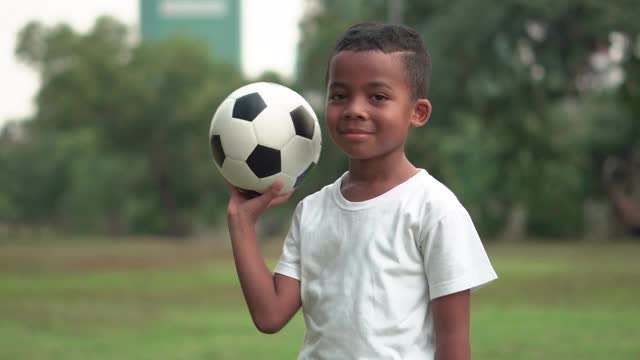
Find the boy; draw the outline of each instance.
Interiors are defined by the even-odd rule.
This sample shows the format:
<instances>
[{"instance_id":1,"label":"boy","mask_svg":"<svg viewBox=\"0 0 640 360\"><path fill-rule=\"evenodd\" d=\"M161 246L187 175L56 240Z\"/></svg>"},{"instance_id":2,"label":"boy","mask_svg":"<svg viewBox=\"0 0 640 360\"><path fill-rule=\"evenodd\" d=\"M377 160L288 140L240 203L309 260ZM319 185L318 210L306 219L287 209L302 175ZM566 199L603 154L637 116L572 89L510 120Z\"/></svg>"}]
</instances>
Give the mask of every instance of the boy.
<instances>
[{"instance_id":1,"label":"boy","mask_svg":"<svg viewBox=\"0 0 640 360\"><path fill-rule=\"evenodd\" d=\"M291 194L277 195L283 184L274 184L271 191L252 199L246 198L236 189L232 189L228 210L228 222L236 266L245 298L254 322L259 330L266 333L277 332L302 307L307 330L299 359L469 359L470 290L494 280L496 276L468 214L452 193L424 170L414 167L405 156L404 147L410 128L426 125L431 113L431 105L427 99L430 61L419 34L405 26L365 23L349 28L334 48L327 73L326 123L332 139L349 158L349 170L334 183L307 197L297 206L280 260L273 275L267 268L259 252L254 225L265 208L285 202Z\"/></svg>"}]
</instances>

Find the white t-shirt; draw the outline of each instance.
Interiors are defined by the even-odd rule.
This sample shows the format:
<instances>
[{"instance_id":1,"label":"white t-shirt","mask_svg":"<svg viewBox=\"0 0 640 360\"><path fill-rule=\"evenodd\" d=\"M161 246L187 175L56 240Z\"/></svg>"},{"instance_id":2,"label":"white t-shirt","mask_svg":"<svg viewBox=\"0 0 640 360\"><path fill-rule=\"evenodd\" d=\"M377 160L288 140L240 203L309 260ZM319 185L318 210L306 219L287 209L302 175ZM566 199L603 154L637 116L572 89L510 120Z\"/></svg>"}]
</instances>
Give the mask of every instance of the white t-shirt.
<instances>
[{"instance_id":1,"label":"white t-shirt","mask_svg":"<svg viewBox=\"0 0 640 360\"><path fill-rule=\"evenodd\" d=\"M307 330L299 359L432 359L436 350L431 304L432 299L464 290L476 288L497 278L470 217L453 193L423 169L415 176L378 197L363 202L350 202L343 197L340 188L342 178L307 197L297 206L276 272L300 280L302 307Z\"/></svg>"}]
</instances>

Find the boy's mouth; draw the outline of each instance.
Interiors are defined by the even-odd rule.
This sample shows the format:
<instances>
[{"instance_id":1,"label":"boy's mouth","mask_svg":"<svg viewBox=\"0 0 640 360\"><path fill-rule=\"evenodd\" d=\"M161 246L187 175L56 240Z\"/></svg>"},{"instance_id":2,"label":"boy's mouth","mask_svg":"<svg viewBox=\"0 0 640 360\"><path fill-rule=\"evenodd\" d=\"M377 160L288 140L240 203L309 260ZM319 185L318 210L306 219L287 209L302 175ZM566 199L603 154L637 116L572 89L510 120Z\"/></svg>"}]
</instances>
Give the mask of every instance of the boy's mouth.
<instances>
[{"instance_id":1,"label":"boy's mouth","mask_svg":"<svg viewBox=\"0 0 640 360\"><path fill-rule=\"evenodd\" d=\"M351 141L361 141L365 140L370 136L374 133L373 132L362 129L356 128L347 128L343 129L338 129L338 134L344 138Z\"/></svg>"},{"instance_id":2,"label":"boy's mouth","mask_svg":"<svg viewBox=\"0 0 640 360\"><path fill-rule=\"evenodd\" d=\"M337 133L344 135L370 135L374 133L365 129L355 128L339 128Z\"/></svg>"}]
</instances>

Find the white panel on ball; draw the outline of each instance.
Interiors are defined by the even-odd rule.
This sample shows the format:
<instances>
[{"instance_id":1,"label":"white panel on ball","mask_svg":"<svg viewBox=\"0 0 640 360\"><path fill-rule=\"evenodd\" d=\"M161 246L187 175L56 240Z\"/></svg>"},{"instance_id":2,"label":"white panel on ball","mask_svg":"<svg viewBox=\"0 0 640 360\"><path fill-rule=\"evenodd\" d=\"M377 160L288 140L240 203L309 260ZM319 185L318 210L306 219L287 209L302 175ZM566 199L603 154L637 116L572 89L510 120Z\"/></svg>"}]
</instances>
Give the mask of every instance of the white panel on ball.
<instances>
[{"instance_id":1,"label":"white panel on ball","mask_svg":"<svg viewBox=\"0 0 640 360\"><path fill-rule=\"evenodd\" d=\"M268 83L269 86L260 92L261 96L268 107L276 107L292 111L306 101L301 96L290 89L281 85L272 83Z\"/></svg>"},{"instance_id":2,"label":"white panel on ball","mask_svg":"<svg viewBox=\"0 0 640 360\"><path fill-rule=\"evenodd\" d=\"M280 173L267 177L257 180L258 185L256 191L263 193L267 191L272 185L276 180L282 181L284 185L280 192L280 194L288 193L294 189L295 181L296 183L296 178L290 176L284 173L280 172Z\"/></svg>"},{"instance_id":3,"label":"white panel on ball","mask_svg":"<svg viewBox=\"0 0 640 360\"><path fill-rule=\"evenodd\" d=\"M258 144L253 127L252 122L230 118L223 122L222 129L223 132L221 138L222 146L227 157L237 160L245 161Z\"/></svg>"},{"instance_id":4,"label":"white panel on ball","mask_svg":"<svg viewBox=\"0 0 640 360\"><path fill-rule=\"evenodd\" d=\"M306 138L298 136L294 136L290 141L281 151L281 157L282 161L281 166L283 172L289 175L297 178L299 176L305 171L310 164L309 159L313 159L314 155L314 145L312 141Z\"/></svg>"},{"instance_id":5,"label":"white panel on ball","mask_svg":"<svg viewBox=\"0 0 640 360\"><path fill-rule=\"evenodd\" d=\"M229 99L225 99L219 106L214 114L210 125L209 136L210 138L214 134L221 135L221 127L225 119L231 118L233 107L234 101Z\"/></svg>"},{"instance_id":6,"label":"white panel on ball","mask_svg":"<svg viewBox=\"0 0 640 360\"><path fill-rule=\"evenodd\" d=\"M320 156L321 152L321 130L317 121L316 122L314 128L314 134L312 140L314 148L314 152L315 156L314 161L317 164L319 161Z\"/></svg>"},{"instance_id":7,"label":"white panel on ball","mask_svg":"<svg viewBox=\"0 0 640 360\"><path fill-rule=\"evenodd\" d=\"M295 128L289 112L282 110L282 108L272 107L267 107L253 122L254 127L258 143L278 150L285 146L295 134Z\"/></svg>"},{"instance_id":8,"label":"white panel on ball","mask_svg":"<svg viewBox=\"0 0 640 360\"><path fill-rule=\"evenodd\" d=\"M245 162L227 158L224 162L221 171L225 179L239 188L247 190L255 190L258 184L257 178L253 173Z\"/></svg>"}]
</instances>

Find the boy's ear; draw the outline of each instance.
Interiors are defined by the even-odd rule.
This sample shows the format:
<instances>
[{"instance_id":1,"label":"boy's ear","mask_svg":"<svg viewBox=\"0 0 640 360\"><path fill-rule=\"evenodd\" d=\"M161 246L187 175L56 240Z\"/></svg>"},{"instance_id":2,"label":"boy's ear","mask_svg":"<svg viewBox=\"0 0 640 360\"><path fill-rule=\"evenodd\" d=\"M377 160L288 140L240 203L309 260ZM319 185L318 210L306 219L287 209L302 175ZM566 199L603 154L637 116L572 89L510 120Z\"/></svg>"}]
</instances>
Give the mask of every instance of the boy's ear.
<instances>
[{"instance_id":1,"label":"boy's ear","mask_svg":"<svg viewBox=\"0 0 640 360\"><path fill-rule=\"evenodd\" d=\"M418 99L415 103L412 117L411 122L411 126L416 127L420 127L425 125L428 121L430 117L432 111L432 107L430 102L426 99Z\"/></svg>"}]
</instances>

